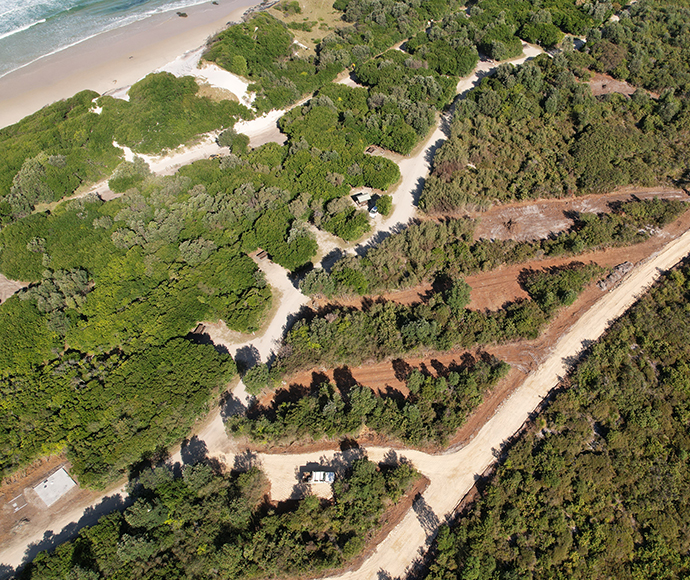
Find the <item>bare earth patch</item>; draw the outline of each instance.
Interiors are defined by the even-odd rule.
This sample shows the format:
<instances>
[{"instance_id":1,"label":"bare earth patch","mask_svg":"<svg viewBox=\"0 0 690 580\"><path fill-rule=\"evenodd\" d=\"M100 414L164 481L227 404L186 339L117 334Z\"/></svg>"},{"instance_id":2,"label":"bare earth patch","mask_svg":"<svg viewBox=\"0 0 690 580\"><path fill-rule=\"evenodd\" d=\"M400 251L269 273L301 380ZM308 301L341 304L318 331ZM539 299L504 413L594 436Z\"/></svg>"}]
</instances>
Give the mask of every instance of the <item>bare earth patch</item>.
<instances>
[{"instance_id":1,"label":"bare earth patch","mask_svg":"<svg viewBox=\"0 0 690 580\"><path fill-rule=\"evenodd\" d=\"M197 81L199 86L199 90L197 94L201 97L207 97L216 103L224 100L229 100L235 102L239 102L239 98L232 92L226 89L212 86L208 83Z\"/></svg>"}]
</instances>

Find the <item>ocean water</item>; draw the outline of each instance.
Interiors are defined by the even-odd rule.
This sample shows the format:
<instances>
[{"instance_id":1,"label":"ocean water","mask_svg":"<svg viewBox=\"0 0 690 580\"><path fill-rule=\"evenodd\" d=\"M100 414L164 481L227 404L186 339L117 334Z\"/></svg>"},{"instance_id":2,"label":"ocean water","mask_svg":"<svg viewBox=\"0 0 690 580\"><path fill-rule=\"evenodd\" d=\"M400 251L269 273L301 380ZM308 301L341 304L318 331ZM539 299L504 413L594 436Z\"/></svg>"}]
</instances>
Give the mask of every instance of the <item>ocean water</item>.
<instances>
[{"instance_id":1,"label":"ocean water","mask_svg":"<svg viewBox=\"0 0 690 580\"><path fill-rule=\"evenodd\" d=\"M107 31L121 27L163 12L183 10L187 7L208 2L211 0L0 0L0 78L13 71L39 59Z\"/></svg>"}]
</instances>

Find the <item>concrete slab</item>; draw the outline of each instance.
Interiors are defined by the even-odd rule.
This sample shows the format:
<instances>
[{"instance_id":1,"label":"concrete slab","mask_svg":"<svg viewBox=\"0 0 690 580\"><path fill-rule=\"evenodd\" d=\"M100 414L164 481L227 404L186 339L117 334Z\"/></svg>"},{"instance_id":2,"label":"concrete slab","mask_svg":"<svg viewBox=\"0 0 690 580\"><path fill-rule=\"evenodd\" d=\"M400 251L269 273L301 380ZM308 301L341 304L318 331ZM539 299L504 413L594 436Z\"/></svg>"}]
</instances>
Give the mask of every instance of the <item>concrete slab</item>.
<instances>
[{"instance_id":1,"label":"concrete slab","mask_svg":"<svg viewBox=\"0 0 690 580\"><path fill-rule=\"evenodd\" d=\"M55 503L71 489L77 485L67 473L63 467L49 477L33 488L34 490L47 506L48 508Z\"/></svg>"}]
</instances>

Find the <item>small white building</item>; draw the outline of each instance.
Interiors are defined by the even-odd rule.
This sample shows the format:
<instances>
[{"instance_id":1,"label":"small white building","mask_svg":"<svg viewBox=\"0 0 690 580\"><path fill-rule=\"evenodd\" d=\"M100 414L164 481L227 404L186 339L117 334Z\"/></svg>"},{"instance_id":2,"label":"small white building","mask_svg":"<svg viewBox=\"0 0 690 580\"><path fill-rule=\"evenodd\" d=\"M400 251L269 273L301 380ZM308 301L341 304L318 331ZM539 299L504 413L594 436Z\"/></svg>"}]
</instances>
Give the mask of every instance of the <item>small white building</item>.
<instances>
[{"instance_id":1,"label":"small white building","mask_svg":"<svg viewBox=\"0 0 690 580\"><path fill-rule=\"evenodd\" d=\"M60 468L49 477L33 488L42 501L49 507L56 502L71 489L77 485L64 469Z\"/></svg>"},{"instance_id":2,"label":"small white building","mask_svg":"<svg viewBox=\"0 0 690 580\"><path fill-rule=\"evenodd\" d=\"M361 206L366 204L370 201L372 196L370 192L363 192L355 195L353 197L354 200L357 205Z\"/></svg>"}]
</instances>

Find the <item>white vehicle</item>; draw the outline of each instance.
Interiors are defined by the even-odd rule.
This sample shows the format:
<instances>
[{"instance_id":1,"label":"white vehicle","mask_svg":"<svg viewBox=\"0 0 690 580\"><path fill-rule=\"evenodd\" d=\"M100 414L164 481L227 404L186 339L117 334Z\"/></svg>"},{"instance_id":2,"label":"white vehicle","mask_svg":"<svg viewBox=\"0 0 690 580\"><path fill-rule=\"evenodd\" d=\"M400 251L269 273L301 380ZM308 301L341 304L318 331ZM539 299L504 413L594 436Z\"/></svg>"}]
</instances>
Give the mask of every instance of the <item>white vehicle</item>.
<instances>
[{"instance_id":1,"label":"white vehicle","mask_svg":"<svg viewBox=\"0 0 690 580\"><path fill-rule=\"evenodd\" d=\"M376 217L377 214L378 216L378 209L376 205L369 210L369 216L372 218Z\"/></svg>"}]
</instances>

